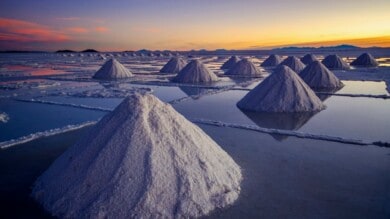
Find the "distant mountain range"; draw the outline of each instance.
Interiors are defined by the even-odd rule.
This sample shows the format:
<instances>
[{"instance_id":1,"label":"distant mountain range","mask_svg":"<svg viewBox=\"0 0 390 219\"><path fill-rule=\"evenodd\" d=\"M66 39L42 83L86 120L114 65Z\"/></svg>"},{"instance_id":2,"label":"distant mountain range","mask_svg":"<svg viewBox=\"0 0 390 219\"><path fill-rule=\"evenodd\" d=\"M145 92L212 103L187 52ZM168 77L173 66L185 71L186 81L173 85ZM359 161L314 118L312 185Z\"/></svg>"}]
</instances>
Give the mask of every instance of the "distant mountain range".
<instances>
[{"instance_id":1,"label":"distant mountain range","mask_svg":"<svg viewBox=\"0 0 390 219\"><path fill-rule=\"evenodd\" d=\"M331 46L313 47L293 47L295 46L288 47L284 47L272 49L273 50L325 50L323 49L330 50L346 50L359 49L362 47L353 46L355 45L341 44L343 45Z\"/></svg>"},{"instance_id":2,"label":"distant mountain range","mask_svg":"<svg viewBox=\"0 0 390 219\"><path fill-rule=\"evenodd\" d=\"M59 50L55 52L57 53L76 53L77 51L65 49L66 50ZM99 52L99 51L92 49L87 49L80 52L83 53L95 53Z\"/></svg>"}]
</instances>

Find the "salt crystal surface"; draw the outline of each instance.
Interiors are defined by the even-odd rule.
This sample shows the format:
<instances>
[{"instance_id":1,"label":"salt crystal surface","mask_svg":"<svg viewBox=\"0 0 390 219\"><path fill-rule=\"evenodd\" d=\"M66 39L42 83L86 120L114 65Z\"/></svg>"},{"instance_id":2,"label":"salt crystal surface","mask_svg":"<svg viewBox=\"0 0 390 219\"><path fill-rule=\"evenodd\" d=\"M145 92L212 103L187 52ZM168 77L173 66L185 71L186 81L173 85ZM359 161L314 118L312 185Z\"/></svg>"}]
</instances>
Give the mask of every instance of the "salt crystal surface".
<instances>
[{"instance_id":1,"label":"salt crystal surface","mask_svg":"<svg viewBox=\"0 0 390 219\"><path fill-rule=\"evenodd\" d=\"M231 56L221 67L221 69L229 69L233 67L240 59L236 56Z\"/></svg>"},{"instance_id":2,"label":"salt crystal surface","mask_svg":"<svg viewBox=\"0 0 390 219\"><path fill-rule=\"evenodd\" d=\"M374 67L378 66L378 63L372 55L368 53L363 53L351 63L352 66L369 67Z\"/></svg>"},{"instance_id":3,"label":"salt crystal surface","mask_svg":"<svg viewBox=\"0 0 390 219\"><path fill-rule=\"evenodd\" d=\"M190 122L177 112L168 104L162 102L155 97L149 94L144 95L134 94L123 101L115 110L104 117L91 131L87 137L64 152L36 181L31 195L52 215L63 218L178 218L200 217L207 214L216 208L221 208L233 203L237 199L240 192L241 172L239 167L228 154L197 126Z\"/></svg>"},{"instance_id":4,"label":"salt crystal surface","mask_svg":"<svg viewBox=\"0 0 390 219\"><path fill-rule=\"evenodd\" d=\"M328 55L322 62L326 67L332 70L346 70L350 68L350 67L342 58L337 55Z\"/></svg>"},{"instance_id":5,"label":"salt crystal surface","mask_svg":"<svg viewBox=\"0 0 390 219\"><path fill-rule=\"evenodd\" d=\"M184 83L208 83L218 81L218 77L204 65L201 61L197 60L193 60L185 66L178 74L177 76L172 79L173 82Z\"/></svg>"},{"instance_id":6,"label":"salt crystal surface","mask_svg":"<svg viewBox=\"0 0 390 219\"><path fill-rule=\"evenodd\" d=\"M115 59L110 59L94 74L93 78L98 79L118 79L132 77L132 73L124 66Z\"/></svg>"},{"instance_id":7,"label":"salt crystal surface","mask_svg":"<svg viewBox=\"0 0 390 219\"><path fill-rule=\"evenodd\" d=\"M303 63L306 65L307 65L315 61L318 61L317 57L315 55L311 54L307 54L300 59L302 62Z\"/></svg>"},{"instance_id":8,"label":"salt crystal surface","mask_svg":"<svg viewBox=\"0 0 390 219\"><path fill-rule=\"evenodd\" d=\"M250 76L260 76L261 74L261 70L256 66L248 59L244 58L238 62L225 73L225 75L231 75Z\"/></svg>"},{"instance_id":9,"label":"salt crystal surface","mask_svg":"<svg viewBox=\"0 0 390 219\"><path fill-rule=\"evenodd\" d=\"M252 90L237 103L237 106L241 109L260 112L302 112L319 111L325 108L324 104L321 101L305 82L291 69L281 64L275 71L262 82Z\"/></svg>"},{"instance_id":10,"label":"salt crystal surface","mask_svg":"<svg viewBox=\"0 0 390 219\"><path fill-rule=\"evenodd\" d=\"M162 73L177 73L184 68L187 63L187 62L180 57L172 57L163 67L160 71Z\"/></svg>"},{"instance_id":11,"label":"salt crystal surface","mask_svg":"<svg viewBox=\"0 0 390 219\"><path fill-rule=\"evenodd\" d=\"M265 60L264 61L261 65L263 67L271 67L279 65L282 61L280 56L273 54L271 55Z\"/></svg>"},{"instance_id":12,"label":"salt crystal surface","mask_svg":"<svg viewBox=\"0 0 390 219\"><path fill-rule=\"evenodd\" d=\"M294 71L297 73L298 73L304 69L305 68L305 64L302 63L301 60L294 56L290 56L288 57L280 63L280 65L284 65L289 67Z\"/></svg>"},{"instance_id":13,"label":"salt crystal surface","mask_svg":"<svg viewBox=\"0 0 390 219\"><path fill-rule=\"evenodd\" d=\"M304 81L312 88L339 88L343 86L343 85L339 79L327 68L322 63L318 61L313 61L315 62L312 62L302 70L299 74Z\"/></svg>"}]
</instances>

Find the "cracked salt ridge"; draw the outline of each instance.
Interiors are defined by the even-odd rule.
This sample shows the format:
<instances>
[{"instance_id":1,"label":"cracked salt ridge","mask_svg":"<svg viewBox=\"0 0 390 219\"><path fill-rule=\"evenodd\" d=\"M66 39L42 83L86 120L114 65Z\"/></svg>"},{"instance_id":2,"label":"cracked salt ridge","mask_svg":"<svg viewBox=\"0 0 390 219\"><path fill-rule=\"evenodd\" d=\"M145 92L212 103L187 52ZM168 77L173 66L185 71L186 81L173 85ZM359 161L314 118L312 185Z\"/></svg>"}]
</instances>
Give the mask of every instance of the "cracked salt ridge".
<instances>
[{"instance_id":1,"label":"cracked salt ridge","mask_svg":"<svg viewBox=\"0 0 390 219\"><path fill-rule=\"evenodd\" d=\"M84 109L101 111L106 112L111 112L113 109L98 107L94 107L81 104L77 104L65 103L50 101L41 100L33 99L14 99L15 101L26 102L38 103L45 104L54 105L67 106L71 107Z\"/></svg>"},{"instance_id":2,"label":"cracked salt ridge","mask_svg":"<svg viewBox=\"0 0 390 219\"><path fill-rule=\"evenodd\" d=\"M40 138L47 137L63 133L79 129L96 124L98 122L96 121L90 121L79 124L65 126L61 128L57 128L44 131L30 134L29 135L20 137L20 138L8 140L9 141L0 142L0 149L6 149L10 147L25 143L31 141L35 140Z\"/></svg>"},{"instance_id":3,"label":"cracked salt ridge","mask_svg":"<svg viewBox=\"0 0 390 219\"><path fill-rule=\"evenodd\" d=\"M221 127L227 127L240 129L260 132L270 134L276 134L292 136L300 138L328 141L349 144L361 145L362 146L375 145L381 147L390 147L390 143L386 142L377 141L373 142L366 142L362 140L350 139L339 137L324 135L313 134L300 132L296 131L265 128L254 125L246 125L230 123L226 123L219 121L210 120L202 119L190 119L193 123L216 126Z\"/></svg>"},{"instance_id":4,"label":"cracked salt ridge","mask_svg":"<svg viewBox=\"0 0 390 219\"><path fill-rule=\"evenodd\" d=\"M344 93L339 94L335 93L321 92L314 92L317 94L331 95L335 96L339 96L356 97L360 97L377 98L386 99L390 99L390 96L388 95L382 94L384 95L378 95L362 94L342 94Z\"/></svg>"}]
</instances>

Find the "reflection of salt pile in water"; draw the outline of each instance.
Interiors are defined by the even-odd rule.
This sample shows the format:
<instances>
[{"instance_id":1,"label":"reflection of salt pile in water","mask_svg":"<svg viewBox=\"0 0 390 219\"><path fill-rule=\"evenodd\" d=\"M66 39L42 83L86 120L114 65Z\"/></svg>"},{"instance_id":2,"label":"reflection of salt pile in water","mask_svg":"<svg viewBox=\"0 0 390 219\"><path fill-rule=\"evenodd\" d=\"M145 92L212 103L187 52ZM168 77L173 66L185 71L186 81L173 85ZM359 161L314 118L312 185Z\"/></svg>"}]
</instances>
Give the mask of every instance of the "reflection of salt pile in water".
<instances>
[{"instance_id":1,"label":"reflection of salt pile in water","mask_svg":"<svg viewBox=\"0 0 390 219\"><path fill-rule=\"evenodd\" d=\"M104 117L93 129L87 138L70 148L55 161L36 181L31 195L48 211L53 215L64 218L190 218L205 215L214 209L224 207L234 202L238 197L240 190L241 172L239 167L225 151L197 126L187 120L169 105L162 102L152 95L143 95L135 94L125 99L115 110Z\"/></svg>"},{"instance_id":2,"label":"reflection of salt pile in water","mask_svg":"<svg viewBox=\"0 0 390 219\"><path fill-rule=\"evenodd\" d=\"M237 103L237 105L240 109L261 112L305 112L318 111L324 109L325 107L321 101L305 82L291 69L287 66L281 65L275 69L275 71L256 87L252 90Z\"/></svg>"},{"instance_id":3,"label":"reflection of salt pile in water","mask_svg":"<svg viewBox=\"0 0 390 219\"><path fill-rule=\"evenodd\" d=\"M172 79L173 82L186 83L206 83L213 82L218 80L218 77L212 72L202 63L198 60L193 60L185 66L178 74L177 76Z\"/></svg>"},{"instance_id":4,"label":"reflection of salt pile in water","mask_svg":"<svg viewBox=\"0 0 390 219\"><path fill-rule=\"evenodd\" d=\"M260 76L261 74L261 70L252 63L249 59L245 58L238 62L225 73L225 75L230 75L249 76Z\"/></svg>"},{"instance_id":5,"label":"reflection of salt pile in water","mask_svg":"<svg viewBox=\"0 0 390 219\"><path fill-rule=\"evenodd\" d=\"M240 59L236 56L231 56L221 67L221 69L229 69L233 67Z\"/></svg>"},{"instance_id":6,"label":"reflection of salt pile in water","mask_svg":"<svg viewBox=\"0 0 390 219\"><path fill-rule=\"evenodd\" d=\"M351 63L352 66L369 67L374 67L378 66L378 63L372 55L368 53L364 53L362 54L352 62Z\"/></svg>"},{"instance_id":7,"label":"reflection of salt pile in water","mask_svg":"<svg viewBox=\"0 0 390 219\"><path fill-rule=\"evenodd\" d=\"M273 113L255 112L245 111L244 109L243 113L257 125L261 127L273 129L292 130L298 130L312 118L317 112L312 112L290 113ZM289 136L277 134L271 134L272 137L280 141L284 140Z\"/></svg>"},{"instance_id":8,"label":"reflection of salt pile in water","mask_svg":"<svg viewBox=\"0 0 390 219\"><path fill-rule=\"evenodd\" d=\"M201 95L208 91L208 89L204 88L188 86L178 86L182 92L183 91L187 96L191 96L194 100L195 99L199 98L199 95Z\"/></svg>"},{"instance_id":9,"label":"reflection of salt pile in water","mask_svg":"<svg viewBox=\"0 0 390 219\"><path fill-rule=\"evenodd\" d=\"M307 54L300 59L302 62L303 63L306 65L307 65L315 61L318 61L317 57L315 55L311 54Z\"/></svg>"},{"instance_id":10,"label":"reflection of salt pile in water","mask_svg":"<svg viewBox=\"0 0 390 219\"><path fill-rule=\"evenodd\" d=\"M98 79L118 79L132 77L132 73L125 67L115 59L110 59L94 74L93 78Z\"/></svg>"},{"instance_id":11,"label":"reflection of salt pile in water","mask_svg":"<svg viewBox=\"0 0 390 219\"><path fill-rule=\"evenodd\" d=\"M4 112L0 112L0 123L7 123L9 120L9 116Z\"/></svg>"},{"instance_id":12,"label":"reflection of salt pile in water","mask_svg":"<svg viewBox=\"0 0 390 219\"><path fill-rule=\"evenodd\" d=\"M177 73L184 68L187 63L186 61L179 57L172 57L163 67L160 71L162 73Z\"/></svg>"},{"instance_id":13,"label":"reflection of salt pile in water","mask_svg":"<svg viewBox=\"0 0 390 219\"><path fill-rule=\"evenodd\" d=\"M279 65L282 61L281 57L277 55L273 54L271 55L265 60L264 61L261 65L263 67L271 67Z\"/></svg>"},{"instance_id":14,"label":"reflection of salt pile in water","mask_svg":"<svg viewBox=\"0 0 390 219\"><path fill-rule=\"evenodd\" d=\"M339 88L343 86L343 85L339 79L328 69L320 62L319 61L315 61L310 64L303 70L299 73L299 76L312 88L326 88L324 89L331 88L329 89Z\"/></svg>"},{"instance_id":15,"label":"reflection of salt pile in water","mask_svg":"<svg viewBox=\"0 0 390 219\"><path fill-rule=\"evenodd\" d=\"M321 62L328 68L334 70L346 70L350 68L348 64L341 58L337 55L329 55Z\"/></svg>"},{"instance_id":16,"label":"reflection of salt pile in water","mask_svg":"<svg viewBox=\"0 0 390 219\"><path fill-rule=\"evenodd\" d=\"M284 60L280 63L280 65L284 65L289 67L294 71L297 73L298 73L304 69L305 68L305 64L302 63L297 57L293 56L290 56Z\"/></svg>"}]
</instances>

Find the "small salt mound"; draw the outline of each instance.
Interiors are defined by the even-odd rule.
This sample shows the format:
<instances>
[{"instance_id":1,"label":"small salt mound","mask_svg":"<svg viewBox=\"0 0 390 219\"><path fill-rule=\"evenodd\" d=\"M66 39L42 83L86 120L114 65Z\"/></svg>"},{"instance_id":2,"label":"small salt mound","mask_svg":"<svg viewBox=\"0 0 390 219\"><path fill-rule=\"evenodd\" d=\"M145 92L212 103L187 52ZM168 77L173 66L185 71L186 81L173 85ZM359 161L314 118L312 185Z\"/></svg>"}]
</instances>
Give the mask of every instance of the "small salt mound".
<instances>
[{"instance_id":1,"label":"small salt mound","mask_svg":"<svg viewBox=\"0 0 390 219\"><path fill-rule=\"evenodd\" d=\"M280 63L280 65L284 65L289 67L294 71L298 73L304 69L305 68L305 64L302 63L297 57L293 56L290 56L284 60Z\"/></svg>"},{"instance_id":2,"label":"small salt mound","mask_svg":"<svg viewBox=\"0 0 390 219\"><path fill-rule=\"evenodd\" d=\"M32 195L44 208L54 216L62 218L190 218L202 216L217 208L221 208L233 203L238 198L242 177L240 168L228 154L201 129L186 119L168 104L162 102L152 95L145 95L135 94L125 99L114 111L108 114L95 125L87 137L63 153L35 182Z\"/></svg>"},{"instance_id":3,"label":"small salt mound","mask_svg":"<svg viewBox=\"0 0 390 219\"><path fill-rule=\"evenodd\" d=\"M370 67L374 67L378 66L378 63L372 55L368 53L363 53L356 59L350 64L353 66Z\"/></svg>"},{"instance_id":4,"label":"small salt mound","mask_svg":"<svg viewBox=\"0 0 390 219\"><path fill-rule=\"evenodd\" d=\"M318 61L317 57L315 55L311 54L307 54L300 59L302 62L303 63L306 65L307 65L315 61Z\"/></svg>"},{"instance_id":5,"label":"small salt mound","mask_svg":"<svg viewBox=\"0 0 390 219\"><path fill-rule=\"evenodd\" d=\"M279 65L282 61L281 57L277 55L273 54L271 55L265 60L264 61L261 65L263 67L271 67Z\"/></svg>"},{"instance_id":6,"label":"small salt mound","mask_svg":"<svg viewBox=\"0 0 390 219\"><path fill-rule=\"evenodd\" d=\"M280 65L275 69L274 73L267 77L266 79L253 89L236 104L240 109L259 112L310 112L319 111L325 108L322 102L310 88L293 70L286 66Z\"/></svg>"},{"instance_id":7,"label":"small salt mound","mask_svg":"<svg viewBox=\"0 0 390 219\"><path fill-rule=\"evenodd\" d=\"M207 83L211 82L218 81L218 77L212 72L202 63L198 60L193 60L185 66L178 74L177 76L172 79L173 82L184 83Z\"/></svg>"},{"instance_id":8,"label":"small salt mound","mask_svg":"<svg viewBox=\"0 0 390 219\"><path fill-rule=\"evenodd\" d=\"M94 74L93 78L98 79L118 79L132 77L132 73L125 67L115 59L110 59Z\"/></svg>"},{"instance_id":9,"label":"small salt mound","mask_svg":"<svg viewBox=\"0 0 390 219\"><path fill-rule=\"evenodd\" d=\"M9 121L9 117L8 114L7 114L4 112L0 112L0 123L7 123Z\"/></svg>"},{"instance_id":10,"label":"small salt mound","mask_svg":"<svg viewBox=\"0 0 390 219\"><path fill-rule=\"evenodd\" d=\"M164 66L160 71L162 73L177 73L184 68L187 63L186 61L179 57L172 57Z\"/></svg>"},{"instance_id":11,"label":"small salt mound","mask_svg":"<svg viewBox=\"0 0 390 219\"><path fill-rule=\"evenodd\" d=\"M224 74L227 75L231 75L250 76L248 77L255 76L260 76L261 74L261 70L252 63L249 59L245 58L238 62L229 70Z\"/></svg>"},{"instance_id":12,"label":"small salt mound","mask_svg":"<svg viewBox=\"0 0 390 219\"><path fill-rule=\"evenodd\" d=\"M231 56L221 67L221 69L229 69L233 67L237 62L239 62L240 59L236 56Z\"/></svg>"},{"instance_id":13,"label":"small salt mound","mask_svg":"<svg viewBox=\"0 0 390 219\"><path fill-rule=\"evenodd\" d=\"M315 61L310 64L303 70L299 73L299 76L312 88L339 88L343 86L343 85L339 79L327 68L322 63L318 61Z\"/></svg>"},{"instance_id":14,"label":"small salt mound","mask_svg":"<svg viewBox=\"0 0 390 219\"><path fill-rule=\"evenodd\" d=\"M329 55L321 62L328 68L334 70L346 70L350 68L348 64L341 58L337 55Z\"/></svg>"}]
</instances>

